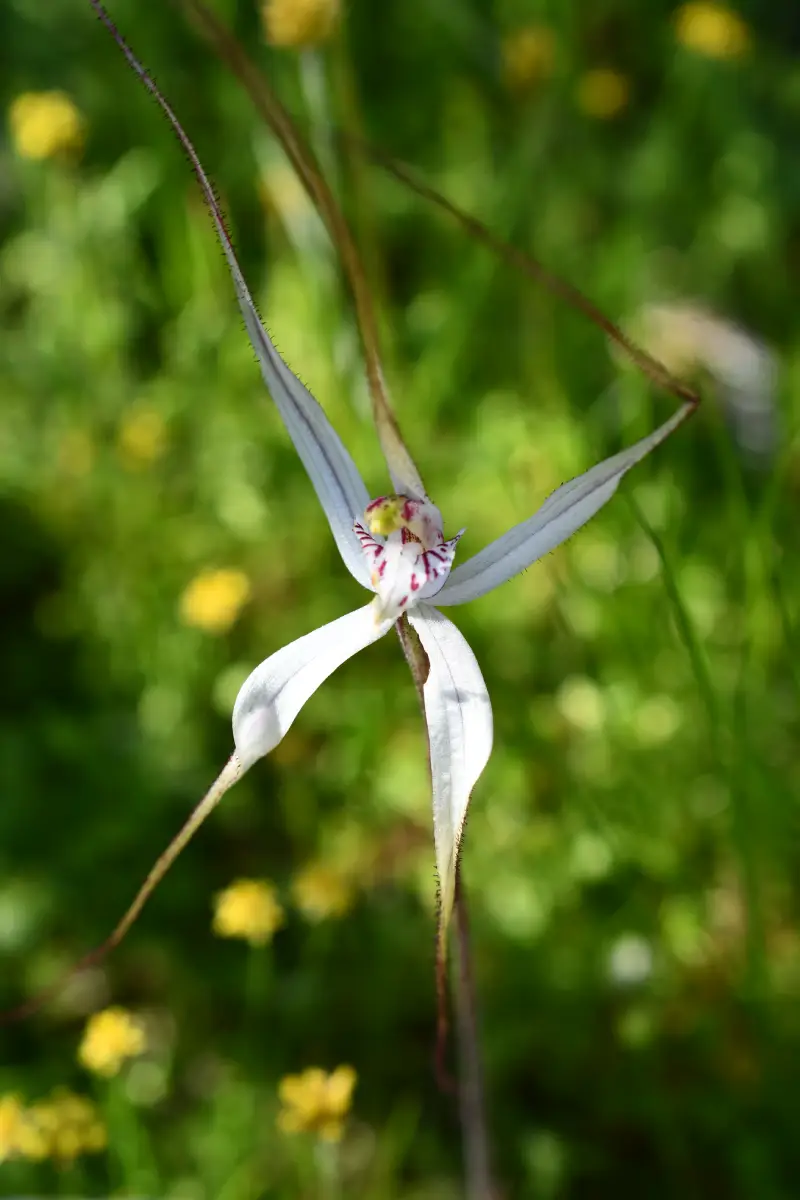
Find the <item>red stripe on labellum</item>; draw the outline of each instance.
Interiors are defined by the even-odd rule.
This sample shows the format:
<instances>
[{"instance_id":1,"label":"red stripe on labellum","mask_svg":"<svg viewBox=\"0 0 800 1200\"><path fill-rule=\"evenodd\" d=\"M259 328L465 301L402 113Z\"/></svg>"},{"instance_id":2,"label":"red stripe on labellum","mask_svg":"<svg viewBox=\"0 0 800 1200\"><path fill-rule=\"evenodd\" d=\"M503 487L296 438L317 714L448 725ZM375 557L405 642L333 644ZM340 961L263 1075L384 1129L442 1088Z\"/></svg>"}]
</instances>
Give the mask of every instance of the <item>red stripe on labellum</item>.
<instances>
[{"instance_id":1,"label":"red stripe on labellum","mask_svg":"<svg viewBox=\"0 0 800 1200\"><path fill-rule=\"evenodd\" d=\"M384 546L379 543L357 522L354 522L354 529L361 543L362 549L365 554L372 550L374 559L378 559L384 552Z\"/></svg>"}]
</instances>

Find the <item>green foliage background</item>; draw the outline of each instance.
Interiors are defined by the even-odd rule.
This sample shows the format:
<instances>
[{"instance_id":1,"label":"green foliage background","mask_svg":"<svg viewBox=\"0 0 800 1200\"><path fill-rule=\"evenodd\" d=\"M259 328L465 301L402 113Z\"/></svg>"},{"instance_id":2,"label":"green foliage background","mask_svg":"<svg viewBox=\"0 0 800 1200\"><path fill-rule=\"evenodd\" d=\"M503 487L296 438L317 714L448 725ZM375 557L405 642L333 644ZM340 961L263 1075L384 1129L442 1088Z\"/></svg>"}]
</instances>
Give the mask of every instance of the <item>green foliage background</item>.
<instances>
[{"instance_id":1,"label":"green foliage background","mask_svg":"<svg viewBox=\"0 0 800 1200\"><path fill-rule=\"evenodd\" d=\"M321 53L268 50L254 6L218 3L312 139L357 231L381 307L390 383L401 425L451 534L466 525L461 560L531 512L556 485L664 420L672 403L613 362L600 332L499 262L392 180L343 151L332 130L351 129L422 169L433 185L577 284L615 320L657 297L693 298L767 339L779 356L776 454L758 469L736 452L710 385L701 414L626 479L616 499L560 552L454 616L477 654L494 703L496 751L474 797L465 846L496 1172L507 1196L789 1197L796 1194L799 1067L797 502L800 25L789 7L743 6L754 45L740 62L714 62L677 45L669 3L608 0L578 7L539 0L349 0L342 35ZM8 137L0 149L0 479L2 483L0 770L0 1003L15 1005L108 932L153 861L230 752L229 707L245 671L283 644L361 603L254 364L207 214L171 132L80 0L16 0L0 10L0 91L5 109L20 92L63 88L86 117L87 141L81 161L24 161ZM125 1190L186 1197L459 1196L460 1146L456 1109L433 1083L435 887L423 737L412 682L391 636L347 664L309 703L280 749L239 785L173 869L124 945L80 994L1 1034L0 1089L37 1097L59 1084L94 1089L74 1060L87 1006L113 1001L148 1011L164 1036L152 1059L164 1087L98 1094L111 1125L111 1153L72 1167L0 1164L0 1193ZM378 495L385 489L352 318L334 255L247 98L177 8L118 0L112 14L169 97L219 188L247 274L282 353L313 389ZM276 1084L285 1073L343 1062L359 1071L353 1122L333 1171L310 1142L275 1132ZM211 935L212 895L240 876L272 878L287 902L288 923L262 957ZM237 567L252 579L253 597L227 635L212 636L182 623L179 598L200 570ZM291 879L309 860L359 863L358 901L347 916L312 926L290 905ZM521 95L503 82L502 40L532 21L552 28L557 46L554 73ZM614 120L592 120L575 101L580 76L599 65L626 75L631 99ZM129 461L119 433L141 408L164 418L165 452L148 466ZM643 967L638 982L619 979L628 960Z\"/></svg>"}]
</instances>

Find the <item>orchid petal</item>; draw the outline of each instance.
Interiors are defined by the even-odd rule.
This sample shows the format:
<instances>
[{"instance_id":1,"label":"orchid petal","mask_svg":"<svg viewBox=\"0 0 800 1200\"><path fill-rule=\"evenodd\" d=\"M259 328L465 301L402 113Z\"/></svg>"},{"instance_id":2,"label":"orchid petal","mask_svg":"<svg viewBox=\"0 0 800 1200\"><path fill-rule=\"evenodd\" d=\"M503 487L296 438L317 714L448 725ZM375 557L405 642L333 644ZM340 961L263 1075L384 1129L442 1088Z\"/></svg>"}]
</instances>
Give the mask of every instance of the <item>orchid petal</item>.
<instances>
[{"instance_id":1,"label":"orchid petal","mask_svg":"<svg viewBox=\"0 0 800 1200\"><path fill-rule=\"evenodd\" d=\"M240 689L233 709L233 730L237 756L243 772L272 750L282 739L305 703L334 670L356 653L384 635L392 625L391 621L376 622L373 606L367 605L325 625L282 648L255 668Z\"/></svg>"},{"instance_id":2,"label":"orchid petal","mask_svg":"<svg viewBox=\"0 0 800 1200\"><path fill-rule=\"evenodd\" d=\"M453 571L437 597L437 604L443 606L464 603L482 596L508 580L562 543L582 526L611 498L624 474L664 440L689 416L695 406L687 403L653 433L558 488L532 517L516 526Z\"/></svg>"},{"instance_id":3,"label":"orchid petal","mask_svg":"<svg viewBox=\"0 0 800 1200\"><path fill-rule=\"evenodd\" d=\"M284 362L262 324L235 254L215 193L193 146L175 114L155 83L124 41L98 0L91 0L93 7L120 47L132 68L160 106L181 143L199 183L213 220L233 282L246 329L260 366L263 378L276 404L327 517L340 554L352 575L365 587L369 587L368 572L352 526L354 518L360 516L369 500L369 494L353 461L316 400Z\"/></svg>"},{"instance_id":4,"label":"orchid petal","mask_svg":"<svg viewBox=\"0 0 800 1200\"><path fill-rule=\"evenodd\" d=\"M240 290L239 279L234 275L239 302L253 347L259 360L263 377L278 408L327 518L342 559L353 577L365 587L369 587L368 573L361 549L353 531L353 518L361 513L369 499L369 493L352 459L318 403L282 360L258 318L248 292Z\"/></svg>"},{"instance_id":5,"label":"orchid petal","mask_svg":"<svg viewBox=\"0 0 800 1200\"><path fill-rule=\"evenodd\" d=\"M459 847L471 793L490 756L493 736L493 719L489 695L477 661L465 638L451 621L429 605L421 604L408 612L408 619L417 633L429 660L429 673L423 689L429 740L433 794L433 817L436 860L441 891L440 932L446 926L452 909Z\"/></svg>"}]
</instances>

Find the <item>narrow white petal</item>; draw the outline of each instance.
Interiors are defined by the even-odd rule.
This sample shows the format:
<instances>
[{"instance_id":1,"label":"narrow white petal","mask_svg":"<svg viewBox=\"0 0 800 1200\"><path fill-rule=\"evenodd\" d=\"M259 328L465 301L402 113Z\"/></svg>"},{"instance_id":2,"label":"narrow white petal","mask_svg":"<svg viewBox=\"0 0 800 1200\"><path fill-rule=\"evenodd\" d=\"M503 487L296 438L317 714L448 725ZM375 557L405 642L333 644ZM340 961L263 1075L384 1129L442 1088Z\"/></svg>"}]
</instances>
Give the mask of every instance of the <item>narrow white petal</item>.
<instances>
[{"instance_id":1,"label":"narrow white petal","mask_svg":"<svg viewBox=\"0 0 800 1200\"><path fill-rule=\"evenodd\" d=\"M558 546L580 528L611 498L624 474L664 440L689 416L695 406L687 404L654 432L633 445L558 488L532 517L516 526L453 571L437 597L437 605L443 606L463 603L480 597L506 581Z\"/></svg>"},{"instance_id":2,"label":"narrow white petal","mask_svg":"<svg viewBox=\"0 0 800 1200\"><path fill-rule=\"evenodd\" d=\"M261 322L237 259L215 193L193 146L173 111L150 76L126 44L98 0L91 0L96 12L117 42L133 69L158 103L179 139L194 171L213 219L233 282L247 332L260 365L263 377L278 408L328 519L338 550L351 573L364 587L369 587L368 570L353 530L353 520L362 514L370 497L353 461L315 399L285 364Z\"/></svg>"},{"instance_id":3,"label":"narrow white petal","mask_svg":"<svg viewBox=\"0 0 800 1200\"><path fill-rule=\"evenodd\" d=\"M353 531L353 520L363 512L369 500L369 493L351 457L315 399L284 363L260 322L240 274L234 277L241 310L266 383L277 406L325 513L341 556L354 578L365 587L369 587L369 575L362 551ZM230 252L228 262L235 262Z\"/></svg>"},{"instance_id":4,"label":"narrow white petal","mask_svg":"<svg viewBox=\"0 0 800 1200\"><path fill-rule=\"evenodd\" d=\"M376 622L373 605L367 605L322 627L286 646L256 667L240 689L233 709L233 730L237 756L243 771L272 750L283 738L303 705L334 670L357 652L385 634L392 625L391 621Z\"/></svg>"},{"instance_id":5,"label":"narrow white petal","mask_svg":"<svg viewBox=\"0 0 800 1200\"><path fill-rule=\"evenodd\" d=\"M470 795L490 756L493 736L493 720L490 699L477 661L466 640L453 623L431 606L421 604L408 612L408 618L419 637L430 663L430 670L423 690L430 747L433 794L433 818L436 859L441 891L440 928L446 925L452 908L458 852Z\"/></svg>"}]
</instances>

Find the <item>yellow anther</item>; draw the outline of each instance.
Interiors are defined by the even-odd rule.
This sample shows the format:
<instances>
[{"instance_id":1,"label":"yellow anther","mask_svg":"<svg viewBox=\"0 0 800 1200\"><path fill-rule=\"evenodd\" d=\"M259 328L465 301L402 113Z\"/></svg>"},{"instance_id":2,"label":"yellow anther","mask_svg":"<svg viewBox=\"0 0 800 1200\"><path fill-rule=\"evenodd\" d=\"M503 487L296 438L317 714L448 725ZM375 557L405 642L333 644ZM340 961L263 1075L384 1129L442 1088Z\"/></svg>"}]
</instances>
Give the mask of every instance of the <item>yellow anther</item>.
<instances>
[{"instance_id":1,"label":"yellow anther","mask_svg":"<svg viewBox=\"0 0 800 1200\"><path fill-rule=\"evenodd\" d=\"M388 536L402 528L405 523L401 515L407 502L407 496L395 495L382 498L371 505L365 515L368 528L373 535Z\"/></svg>"}]
</instances>

